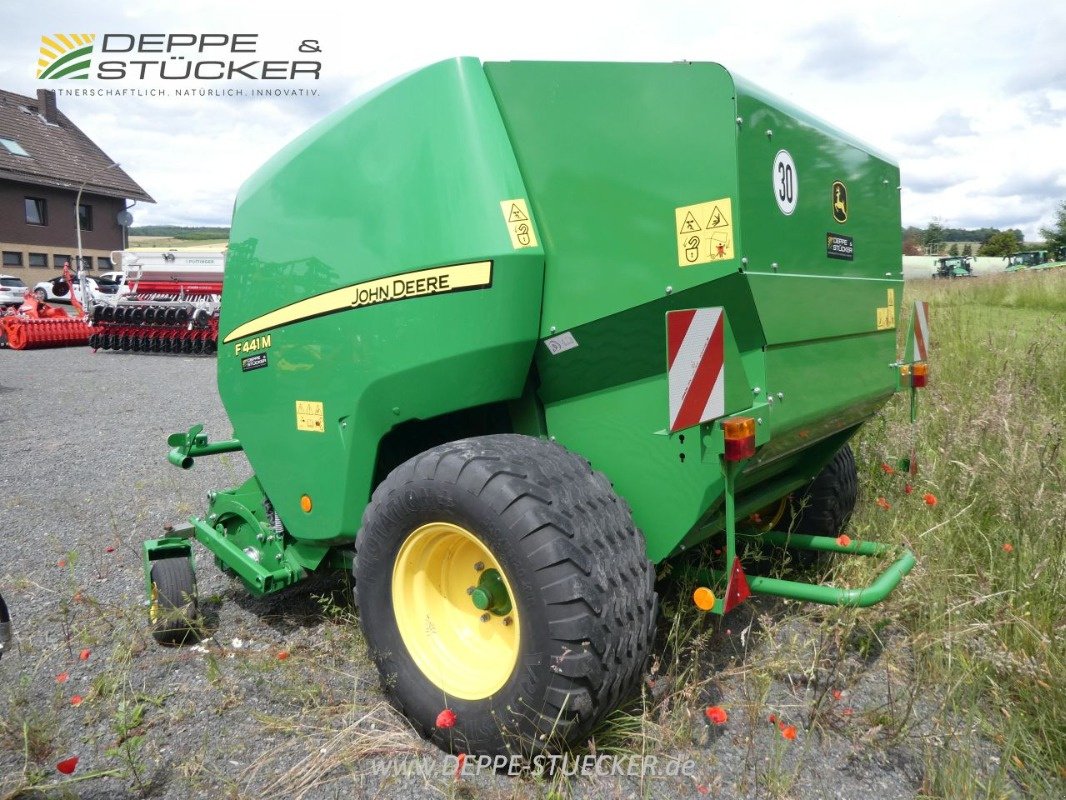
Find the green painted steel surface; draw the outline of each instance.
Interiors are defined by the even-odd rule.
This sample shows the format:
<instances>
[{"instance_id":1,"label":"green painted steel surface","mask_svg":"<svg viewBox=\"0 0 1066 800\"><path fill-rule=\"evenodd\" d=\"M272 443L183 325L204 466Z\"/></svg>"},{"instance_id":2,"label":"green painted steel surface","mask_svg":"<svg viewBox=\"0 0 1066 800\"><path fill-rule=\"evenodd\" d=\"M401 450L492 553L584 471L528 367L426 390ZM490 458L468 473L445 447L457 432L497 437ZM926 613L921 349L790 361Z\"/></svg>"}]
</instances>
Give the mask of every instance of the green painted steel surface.
<instances>
[{"instance_id":1,"label":"green painted steel surface","mask_svg":"<svg viewBox=\"0 0 1066 800\"><path fill-rule=\"evenodd\" d=\"M757 416L759 452L736 475L738 515L793 490L812 476L897 387L895 329L900 320L898 167L877 153L712 64L479 63L465 58L435 65L398 80L332 115L277 155L242 187L235 208L220 330L219 390L263 491L286 522L291 547L313 547L293 562L311 569L328 546L351 542L373 485L379 442L400 423L508 401L512 430L550 435L604 471L631 506L656 561L721 529L724 488L717 423L669 434L665 315L670 310L716 306L726 309L726 413ZM365 303L345 288L420 270L491 261L491 281L455 291ZM704 203L731 206L730 243L707 262L683 267L682 209ZM537 247L515 247L500 202L526 200ZM789 153L792 208L778 205L780 151ZM542 340L564 332L577 344L553 354ZM250 532L263 520L245 520Z\"/></svg>"},{"instance_id":2,"label":"green painted steel surface","mask_svg":"<svg viewBox=\"0 0 1066 800\"><path fill-rule=\"evenodd\" d=\"M833 455L812 446L868 419L897 388L895 330L903 288L898 264L899 174L895 165L855 140L711 64L570 64L508 63L485 65L531 196L533 210L547 250L541 336L569 330L580 346L554 356L538 347L537 364L549 433L604 471L631 505L655 561L714 532L714 525L689 535L720 503L724 491L717 439L698 428L668 437L664 313L671 309L723 306L734 335L727 338L726 412L759 415L764 445L736 481L741 493L769 480L808 480ZM725 199L731 200L734 258L680 268L675 209ZM795 206L787 215L778 206L775 158L784 149L792 156ZM851 240L851 259L828 257L829 235ZM834 218L834 183L846 191L846 220ZM878 309L890 309L892 324L878 326ZM799 451L807 458L784 460Z\"/></svg>"},{"instance_id":3,"label":"green painted steel surface","mask_svg":"<svg viewBox=\"0 0 1066 800\"><path fill-rule=\"evenodd\" d=\"M527 195L481 65L474 59L446 61L398 80L330 116L281 151L242 187L235 203L219 337L266 314L341 287L433 267L492 260L491 287L382 302L296 322L219 345L219 390L235 431L261 483L295 538L339 542L353 538L370 491L378 442L395 424L521 395L537 333L544 257L540 247L513 249L499 203ZM321 431L297 429L296 402L322 403ZM243 359L265 353L267 366L244 372ZM312 511L300 510L304 493L312 498Z\"/></svg>"}]
</instances>

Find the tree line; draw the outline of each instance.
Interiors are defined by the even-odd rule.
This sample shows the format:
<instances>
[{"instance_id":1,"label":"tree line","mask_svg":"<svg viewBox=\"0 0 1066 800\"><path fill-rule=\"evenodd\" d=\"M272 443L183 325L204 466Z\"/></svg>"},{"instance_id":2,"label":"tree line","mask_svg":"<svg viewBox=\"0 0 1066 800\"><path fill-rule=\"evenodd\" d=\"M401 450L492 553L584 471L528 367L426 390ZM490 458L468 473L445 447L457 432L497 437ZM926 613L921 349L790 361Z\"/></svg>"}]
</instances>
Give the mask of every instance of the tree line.
<instances>
[{"instance_id":1,"label":"tree line","mask_svg":"<svg viewBox=\"0 0 1066 800\"><path fill-rule=\"evenodd\" d=\"M935 218L924 228L909 226L902 228L903 255L1007 256L1024 249L1024 233L1019 229L1013 228L1004 230L989 227L970 229L947 227L940 218ZM1044 248L1055 253L1066 253L1066 202L1062 202L1056 212L1056 222L1049 228L1040 228L1040 234L1045 240Z\"/></svg>"}]
</instances>

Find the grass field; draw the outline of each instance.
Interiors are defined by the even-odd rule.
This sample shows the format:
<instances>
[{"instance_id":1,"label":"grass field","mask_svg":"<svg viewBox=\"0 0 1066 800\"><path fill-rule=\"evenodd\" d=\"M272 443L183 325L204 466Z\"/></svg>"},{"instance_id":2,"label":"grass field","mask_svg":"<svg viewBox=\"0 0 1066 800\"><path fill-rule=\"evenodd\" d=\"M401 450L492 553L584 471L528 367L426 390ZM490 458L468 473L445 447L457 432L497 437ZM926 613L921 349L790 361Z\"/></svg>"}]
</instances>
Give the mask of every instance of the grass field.
<instances>
[{"instance_id":1,"label":"grass field","mask_svg":"<svg viewBox=\"0 0 1066 800\"><path fill-rule=\"evenodd\" d=\"M896 403L859 438L860 461L871 466L866 476L867 495L885 496L892 506L887 512L867 501L858 517L856 529L873 531L886 525L905 534L919 552L919 567L882 612L898 617L907 628L916 659L915 680L924 680L945 711L971 720L973 732L1002 748L1001 787L974 781L968 738L955 741L953 751L931 754L929 792L942 797L999 797L1010 778L1035 796L1066 797L1066 640L1063 635L1066 582L1066 451L1063 446L1066 418L1066 270L950 282L921 281L908 284L908 296L930 300L934 346L931 386L925 393L918 430L920 472L912 496L900 493L901 478L877 472L878 459L900 450L910 435L903 403ZM936 508L927 509L915 500L928 492L937 498Z\"/></svg>"},{"instance_id":2,"label":"grass field","mask_svg":"<svg viewBox=\"0 0 1066 800\"><path fill-rule=\"evenodd\" d=\"M130 235L129 240L129 245L131 249L148 248L164 248L182 250L195 248L200 250L211 249L224 250L228 244L228 238L215 238L193 239L164 236L150 236Z\"/></svg>"}]
</instances>

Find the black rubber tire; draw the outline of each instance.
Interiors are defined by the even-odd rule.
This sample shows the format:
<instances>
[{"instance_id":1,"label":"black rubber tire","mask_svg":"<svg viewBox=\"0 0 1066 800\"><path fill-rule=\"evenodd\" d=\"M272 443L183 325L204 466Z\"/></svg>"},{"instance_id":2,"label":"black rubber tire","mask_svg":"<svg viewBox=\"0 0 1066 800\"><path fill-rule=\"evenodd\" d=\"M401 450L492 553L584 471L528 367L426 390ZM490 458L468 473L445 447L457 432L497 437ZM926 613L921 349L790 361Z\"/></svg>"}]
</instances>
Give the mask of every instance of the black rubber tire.
<instances>
[{"instance_id":1,"label":"black rubber tire","mask_svg":"<svg viewBox=\"0 0 1066 800\"><path fill-rule=\"evenodd\" d=\"M181 556L152 561L150 576L156 597L155 619L152 626L153 637L161 644L178 645L198 641L199 621L195 574L188 558Z\"/></svg>"},{"instance_id":2,"label":"black rubber tire","mask_svg":"<svg viewBox=\"0 0 1066 800\"><path fill-rule=\"evenodd\" d=\"M858 478L854 456L849 444L845 445L809 484L804 491L793 496L791 532L835 537L844 532L854 510L858 496Z\"/></svg>"},{"instance_id":3,"label":"black rubber tire","mask_svg":"<svg viewBox=\"0 0 1066 800\"><path fill-rule=\"evenodd\" d=\"M418 731L445 750L470 754L511 754L529 756L546 748L584 739L599 722L639 688L653 644L658 607L653 567L647 558L644 536L634 525L628 505L616 495L609 481L580 457L551 442L519 435L503 434L461 440L433 448L395 468L377 488L363 516L354 568L357 600L364 632L390 702L409 718ZM434 520L452 522L477 535L498 560L512 587L522 629L517 664L506 684L489 698L471 701L448 697L422 673L408 652L399 633L392 603L392 571L399 548L413 530ZM443 730L435 727L437 715L447 707L456 713L456 726Z\"/></svg>"}]
</instances>

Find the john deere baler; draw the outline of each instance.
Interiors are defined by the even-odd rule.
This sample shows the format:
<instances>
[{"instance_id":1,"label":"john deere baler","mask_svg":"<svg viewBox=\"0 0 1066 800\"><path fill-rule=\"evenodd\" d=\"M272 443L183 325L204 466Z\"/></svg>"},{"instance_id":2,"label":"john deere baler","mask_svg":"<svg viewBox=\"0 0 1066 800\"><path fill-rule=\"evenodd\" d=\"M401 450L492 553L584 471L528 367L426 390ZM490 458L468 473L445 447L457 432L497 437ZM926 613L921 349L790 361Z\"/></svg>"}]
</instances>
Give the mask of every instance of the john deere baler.
<instances>
[{"instance_id":1,"label":"john deere baler","mask_svg":"<svg viewBox=\"0 0 1066 800\"><path fill-rule=\"evenodd\" d=\"M145 547L146 576L158 636L172 641L194 633L195 597L188 538L195 538L256 594L277 591L326 566L353 565L361 620L389 696L428 737L454 751L530 753L555 741L580 739L638 685L652 646L657 609L653 564L723 533L722 558L696 599L721 614L753 592L864 606L883 598L914 563L901 551L872 586L849 590L745 575L735 544L738 535L815 550L887 555L884 544L836 542L855 502L855 463L846 442L898 389L924 383L925 338L901 361L895 348L901 296L899 168L866 146L712 64L482 63L469 58L443 62L398 79L340 110L291 143L244 184L236 200L219 331L218 385L235 437L211 443L198 427L171 437L171 461L187 468L197 456L243 448L255 473L242 486L212 494L206 514ZM750 517L768 523L747 531L736 520Z\"/></svg>"}]
</instances>

